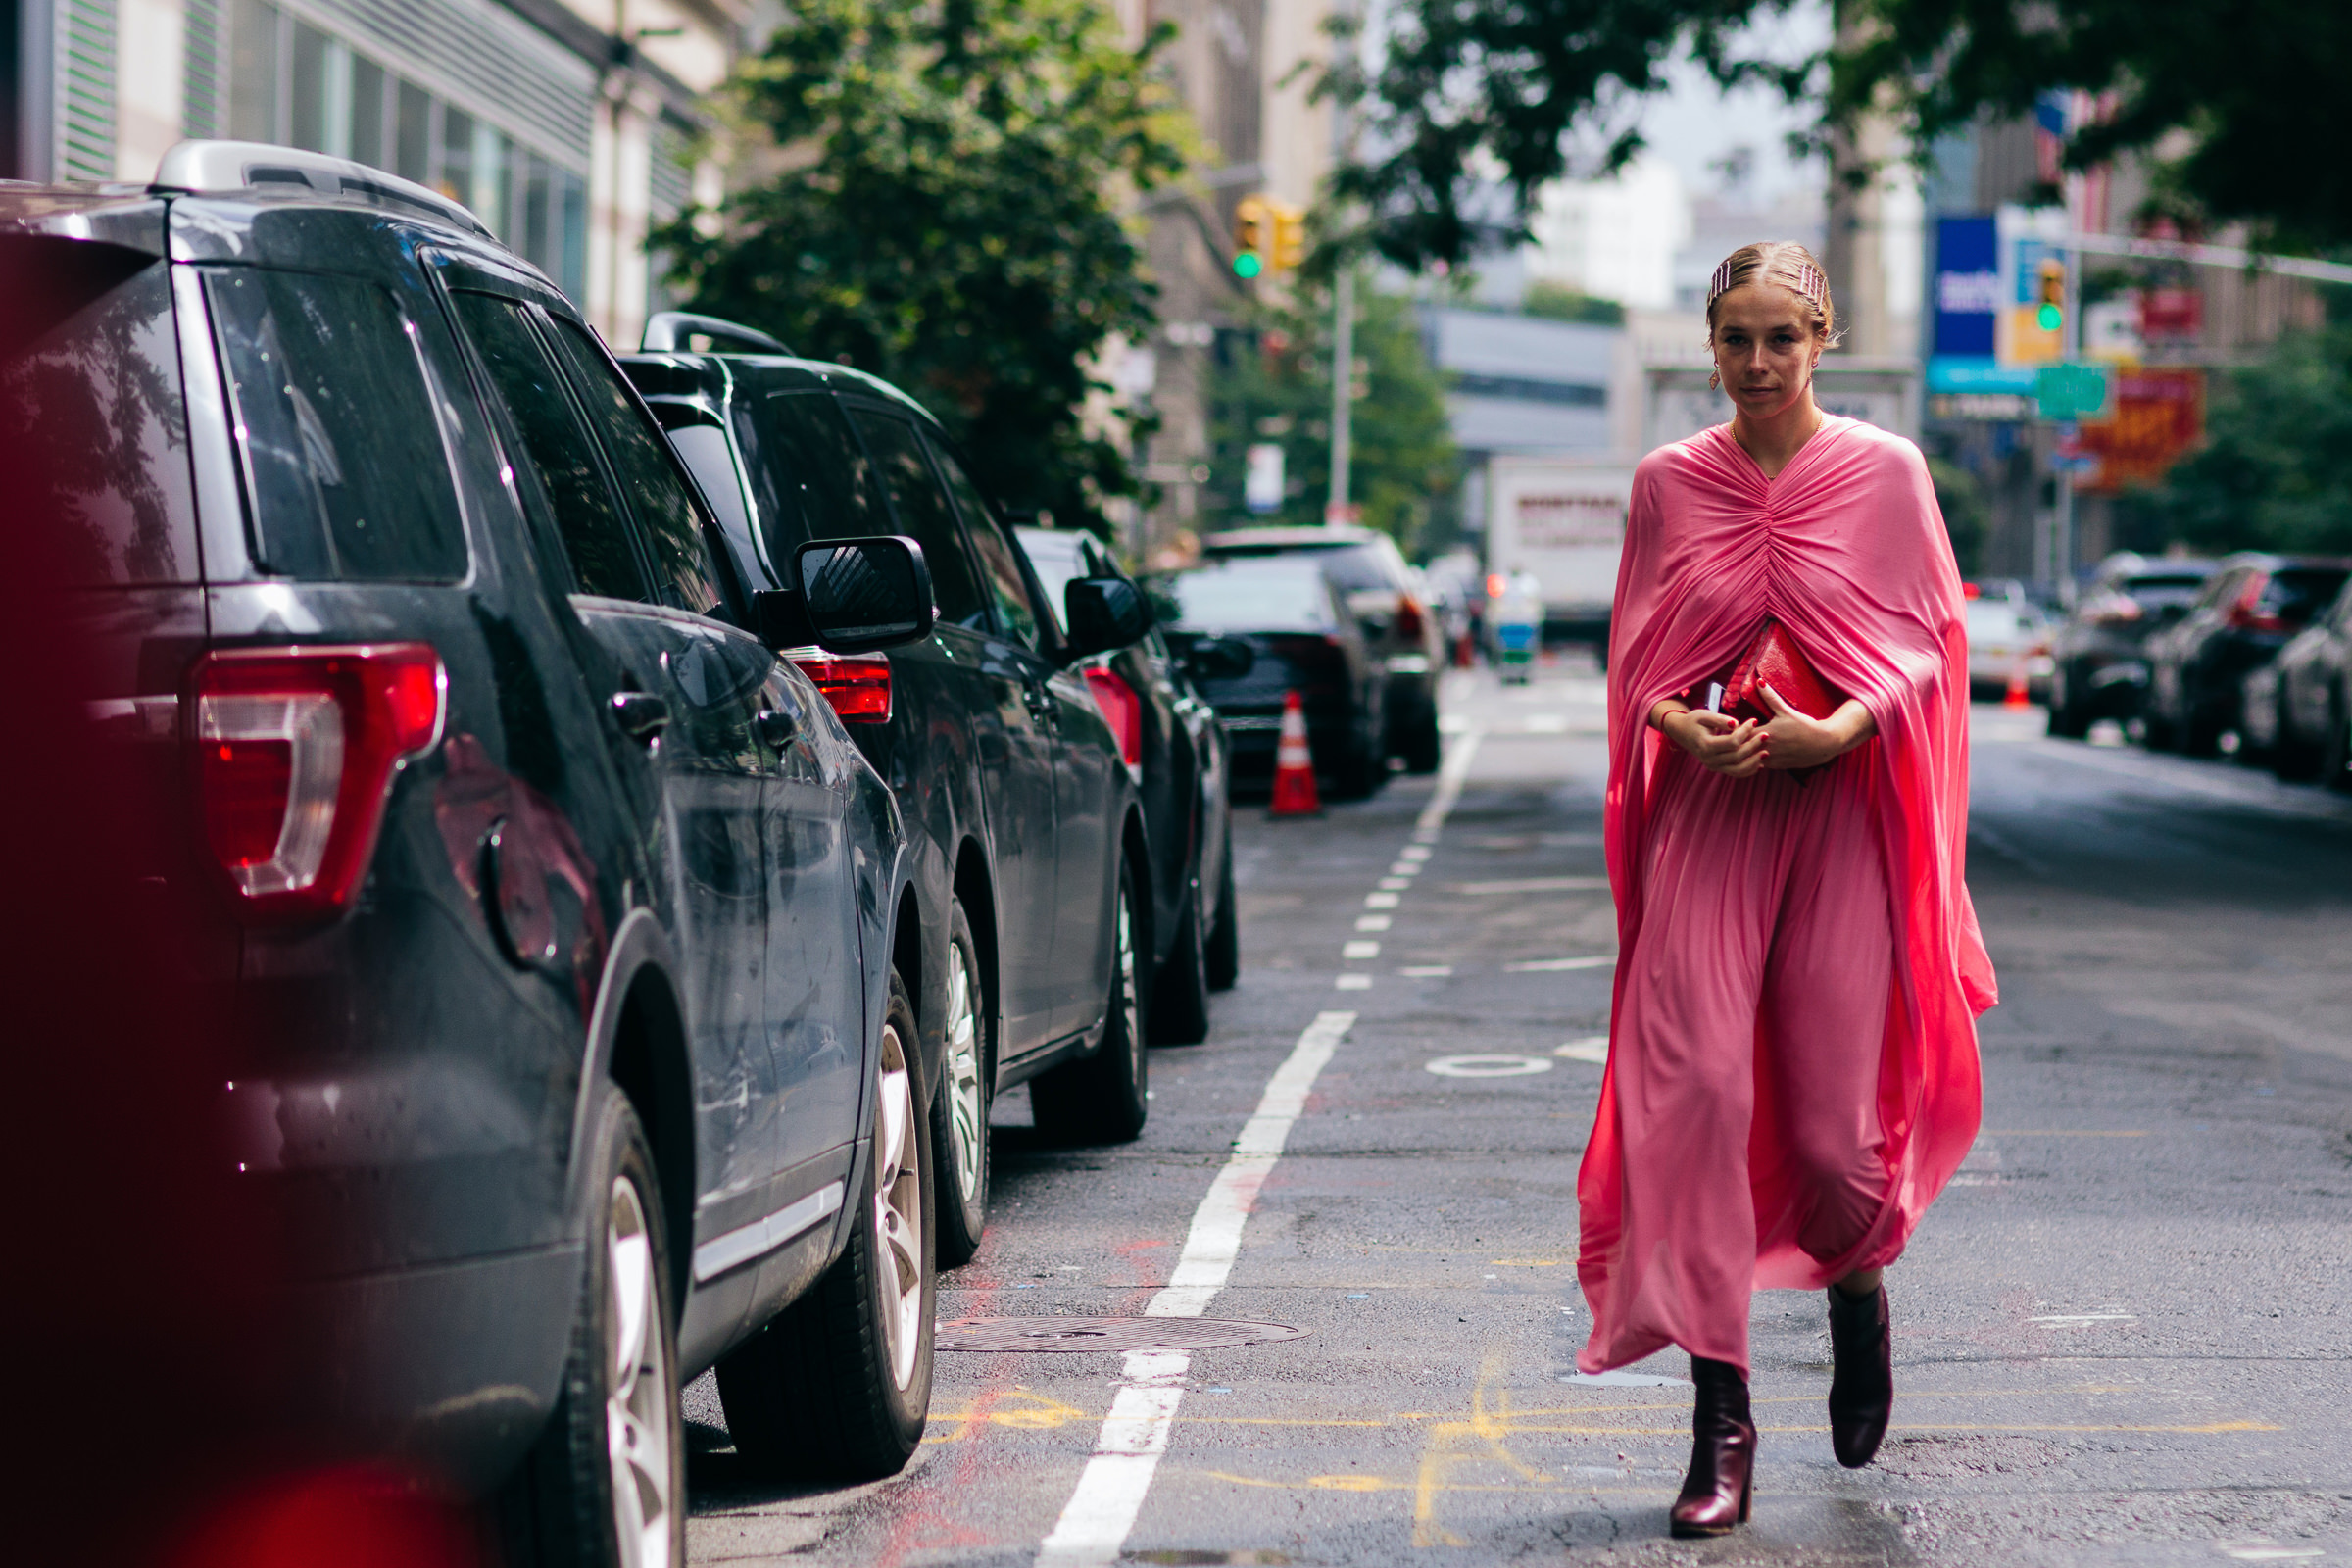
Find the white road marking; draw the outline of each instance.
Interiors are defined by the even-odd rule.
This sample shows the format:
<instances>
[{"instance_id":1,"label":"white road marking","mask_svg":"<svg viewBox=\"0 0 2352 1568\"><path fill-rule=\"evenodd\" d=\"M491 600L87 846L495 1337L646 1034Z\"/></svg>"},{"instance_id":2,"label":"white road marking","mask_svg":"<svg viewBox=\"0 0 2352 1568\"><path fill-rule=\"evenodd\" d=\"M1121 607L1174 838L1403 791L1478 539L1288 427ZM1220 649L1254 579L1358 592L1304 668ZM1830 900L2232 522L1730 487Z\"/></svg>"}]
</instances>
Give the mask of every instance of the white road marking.
<instances>
[{"instance_id":1,"label":"white road marking","mask_svg":"<svg viewBox=\"0 0 2352 1568\"><path fill-rule=\"evenodd\" d=\"M1411 884L1408 877L1392 874L1381 879L1378 885L1382 889L1390 891L1399 891L1409 890Z\"/></svg>"},{"instance_id":2,"label":"white road marking","mask_svg":"<svg viewBox=\"0 0 2352 1568\"><path fill-rule=\"evenodd\" d=\"M1568 971L1605 967L1615 964L1615 956L1603 955L1506 963L1503 968L1510 972Z\"/></svg>"},{"instance_id":3,"label":"white road marking","mask_svg":"<svg viewBox=\"0 0 2352 1568\"><path fill-rule=\"evenodd\" d=\"M1355 922L1354 929L1360 932L1384 932L1390 929L1392 924L1392 917L1387 915L1366 915L1358 918Z\"/></svg>"},{"instance_id":4,"label":"white road marking","mask_svg":"<svg viewBox=\"0 0 2352 1568\"><path fill-rule=\"evenodd\" d=\"M1691 1387L1690 1380L1668 1376L1613 1370L1597 1374L1574 1373L1560 1376L1557 1381L1568 1384L1617 1388L1634 1387L1653 1388L1660 1387Z\"/></svg>"},{"instance_id":5,"label":"white road marking","mask_svg":"<svg viewBox=\"0 0 2352 1568\"><path fill-rule=\"evenodd\" d=\"M1417 978L1440 978L1452 976L1453 966L1445 964L1437 965L1414 965L1401 967L1397 972L1402 976Z\"/></svg>"},{"instance_id":6,"label":"white road marking","mask_svg":"<svg viewBox=\"0 0 2352 1568\"><path fill-rule=\"evenodd\" d=\"M1559 1057L1596 1064L1606 1064L1609 1038L1605 1036L1589 1037L1566 1043L1555 1049L1553 1054Z\"/></svg>"},{"instance_id":7,"label":"white road marking","mask_svg":"<svg viewBox=\"0 0 2352 1568\"><path fill-rule=\"evenodd\" d=\"M1424 1064L1426 1070L1436 1075L1468 1078L1497 1078L1535 1075L1552 1070L1553 1062L1544 1057L1492 1054L1473 1054L1437 1057Z\"/></svg>"},{"instance_id":8,"label":"white road marking","mask_svg":"<svg viewBox=\"0 0 2352 1568\"><path fill-rule=\"evenodd\" d=\"M1343 958L1350 960L1369 959L1378 956L1382 945L1376 940L1359 940L1346 941L1343 950Z\"/></svg>"},{"instance_id":9,"label":"white road marking","mask_svg":"<svg viewBox=\"0 0 2352 1568\"><path fill-rule=\"evenodd\" d=\"M1406 847L1399 852L1400 860L1419 862L1428 860L1434 852L1427 845L1415 844Z\"/></svg>"},{"instance_id":10,"label":"white road marking","mask_svg":"<svg viewBox=\"0 0 2352 1568\"><path fill-rule=\"evenodd\" d=\"M1598 876L1554 876L1451 884L1447 891L1466 896L1490 896L1525 893L1605 890L1608 886L1607 878Z\"/></svg>"},{"instance_id":11,"label":"white road marking","mask_svg":"<svg viewBox=\"0 0 2352 1568\"><path fill-rule=\"evenodd\" d=\"M1370 974L1352 972L1340 974L1335 981L1335 988L1341 990L1368 990L1372 984L1373 978Z\"/></svg>"},{"instance_id":12,"label":"white road marking","mask_svg":"<svg viewBox=\"0 0 2352 1568\"><path fill-rule=\"evenodd\" d=\"M1407 878L1417 875L1423 867L1423 863L1415 860L1400 859L1390 866L1389 873L1390 878Z\"/></svg>"},{"instance_id":13,"label":"white road marking","mask_svg":"<svg viewBox=\"0 0 2352 1568\"><path fill-rule=\"evenodd\" d=\"M1073 1494L1035 1558L1037 1568L1110 1568L1117 1562L1168 1442L1190 1364L1190 1351L1138 1351L1126 1355L1123 1379ZM1145 1316L1200 1317L1230 1275L1247 1219L1318 1076L1356 1018L1351 1011L1324 1011L1309 1025L1268 1084L1256 1110L1234 1143L1234 1152L1197 1209L1170 1282L1145 1307Z\"/></svg>"},{"instance_id":14,"label":"white road marking","mask_svg":"<svg viewBox=\"0 0 2352 1568\"><path fill-rule=\"evenodd\" d=\"M1366 896L1364 902L1365 907L1372 909L1394 909L1401 904L1399 894L1393 892L1375 892Z\"/></svg>"}]
</instances>

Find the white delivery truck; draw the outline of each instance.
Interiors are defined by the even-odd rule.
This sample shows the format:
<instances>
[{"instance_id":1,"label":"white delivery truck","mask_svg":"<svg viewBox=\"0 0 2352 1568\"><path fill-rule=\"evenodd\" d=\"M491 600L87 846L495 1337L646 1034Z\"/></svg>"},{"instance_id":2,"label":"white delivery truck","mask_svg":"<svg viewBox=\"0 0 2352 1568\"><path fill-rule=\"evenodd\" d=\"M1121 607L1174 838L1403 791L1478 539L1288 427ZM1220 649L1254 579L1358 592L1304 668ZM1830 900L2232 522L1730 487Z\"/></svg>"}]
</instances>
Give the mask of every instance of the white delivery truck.
<instances>
[{"instance_id":1,"label":"white delivery truck","mask_svg":"<svg viewBox=\"0 0 2352 1568\"><path fill-rule=\"evenodd\" d=\"M1507 582L1524 570L1541 584L1544 633L1550 640L1592 643L1604 657L1634 468L1633 461L1622 457L1536 457L1495 455L1488 472L1487 570Z\"/></svg>"}]
</instances>

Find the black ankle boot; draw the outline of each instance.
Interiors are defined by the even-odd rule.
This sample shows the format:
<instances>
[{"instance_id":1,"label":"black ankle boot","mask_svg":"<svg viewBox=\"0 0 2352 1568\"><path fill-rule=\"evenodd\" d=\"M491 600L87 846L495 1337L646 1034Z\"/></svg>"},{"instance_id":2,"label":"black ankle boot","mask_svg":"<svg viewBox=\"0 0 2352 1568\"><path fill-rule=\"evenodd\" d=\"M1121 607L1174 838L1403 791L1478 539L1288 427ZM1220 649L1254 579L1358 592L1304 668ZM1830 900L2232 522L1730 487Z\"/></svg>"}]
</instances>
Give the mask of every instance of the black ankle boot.
<instances>
[{"instance_id":1,"label":"black ankle boot","mask_svg":"<svg viewBox=\"0 0 2352 1568\"><path fill-rule=\"evenodd\" d=\"M1692 1380L1695 1386L1692 1455L1686 1482L1670 1515L1670 1534L1677 1539L1724 1536L1749 1518L1757 1436L1751 1420L1747 1383L1734 1364L1692 1357Z\"/></svg>"},{"instance_id":2,"label":"black ankle boot","mask_svg":"<svg viewBox=\"0 0 2352 1568\"><path fill-rule=\"evenodd\" d=\"M1866 1297L1855 1298L1834 1285L1829 1288L1829 1316L1834 1358L1834 1375L1828 1402L1834 1450L1839 1462L1849 1469L1868 1465L1881 1445L1890 1418L1892 1399L1890 1314L1884 1286Z\"/></svg>"}]
</instances>

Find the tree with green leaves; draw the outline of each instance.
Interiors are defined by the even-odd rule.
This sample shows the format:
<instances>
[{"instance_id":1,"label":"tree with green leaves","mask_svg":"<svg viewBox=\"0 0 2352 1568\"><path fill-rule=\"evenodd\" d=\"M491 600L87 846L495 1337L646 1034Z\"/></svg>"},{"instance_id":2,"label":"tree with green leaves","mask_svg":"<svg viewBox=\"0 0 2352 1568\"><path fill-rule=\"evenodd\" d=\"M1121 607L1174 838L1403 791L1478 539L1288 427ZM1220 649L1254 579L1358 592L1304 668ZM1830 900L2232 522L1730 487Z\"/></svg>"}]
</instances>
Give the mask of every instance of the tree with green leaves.
<instances>
[{"instance_id":1,"label":"tree with green leaves","mask_svg":"<svg viewBox=\"0 0 2352 1568\"><path fill-rule=\"evenodd\" d=\"M2216 375L2211 386L2207 444L2177 466L2147 502L2165 537L2215 553L2243 548L2352 554L2352 326L2337 324L2321 331L2284 337L2257 364Z\"/></svg>"},{"instance_id":2,"label":"tree with green leaves","mask_svg":"<svg viewBox=\"0 0 2352 1568\"><path fill-rule=\"evenodd\" d=\"M1254 522L1301 525L1322 522L1331 477L1331 308L1328 290L1309 288L1292 305L1260 308L1249 332L1225 334L1210 385L1212 454L1203 504L1214 526L1245 526ZM1431 363L1412 301L1360 289L1352 348L1357 385L1350 420L1349 496L1362 506L1365 524L1392 535L1408 552L1445 542L1435 535L1449 531L1460 469L1439 373ZM1243 482L1250 444L1276 442L1285 450L1286 493L1279 513L1255 515L1247 511Z\"/></svg>"},{"instance_id":3,"label":"tree with green leaves","mask_svg":"<svg viewBox=\"0 0 2352 1568\"><path fill-rule=\"evenodd\" d=\"M1130 49L1101 0L794 0L761 52L740 67L730 96L768 174L709 210L691 210L653 236L689 307L766 328L804 356L839 361L884 376L923 401L967 451L978 482L1009 503L1043 506L1067 522L1100 523L1105 499L1140 493L1122 443L1086 422L1088 400L1109 390L1092 368L1107 339L1152 329L1155 294L1123 204L1181 175L1190 150L1189 124L1154 62L1168 29Z\"/></svg>"},{"instance_id":4,"label":"tree with green leaves","mask_svg":"<svg viewBox=\"0 0 2352 1568\"><path fill-rule=\"evenodd\" d=\"M1841 0L1837 46L1817 58L1784 62L1754 51L1748 24L1787 13L1790 0L1397 0L1372 69L1342 69L1328 85L1356 106L1364 145L1382 151L1344 172L1340 184L1371 215L1365 236L1384 254L1407 267L1461 262L1493 241L1521 239L1536 190L1560 175L1612 173L1642 147L1629 109L1665 85L1664 69L1686 50L1726 86L1760 83L1824 107L1825 128L1871 110L1890 114L1919 147L1979 118L2026 115L2042 92L2068 87L2110 96L2111 113L2073 133L2064 154L2070 167L2086 167L2132 150L2157 159L2167 193L2186 215L2250 221L2275 239L2317 245L2352 244L2352 162L2333 156L2341 130L2337 95L2352 76L2352 8L2329 0ZM1494 213L1490 198L1495 172L1518 201L1517 212ZM1571 168L1571 146L1600 148L1587 166Z\"/></svg>"}]
</instances>

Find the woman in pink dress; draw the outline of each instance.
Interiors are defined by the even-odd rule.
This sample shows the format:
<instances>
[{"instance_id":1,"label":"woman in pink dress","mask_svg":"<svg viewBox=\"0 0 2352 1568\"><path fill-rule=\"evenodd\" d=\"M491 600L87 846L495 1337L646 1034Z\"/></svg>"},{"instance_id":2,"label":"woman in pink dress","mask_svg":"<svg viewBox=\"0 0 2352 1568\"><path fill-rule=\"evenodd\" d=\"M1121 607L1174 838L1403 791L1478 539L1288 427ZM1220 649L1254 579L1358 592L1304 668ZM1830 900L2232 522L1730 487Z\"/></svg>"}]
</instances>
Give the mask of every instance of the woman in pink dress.
<instances>
[{"instance_id":1,"label":"woman in pink dress","mask_svg":"<svg viewBox=\"0 0 2352 1568\"><path fill-rule=\"evenodd\" d=\"M1811 372L1835 337L1834 306L1821 269L1800 245L1764 243L1737 251L1714 273L1706 312L1718 381L1737 409L1732 422L1651 453L1637 469L1611 632L1606 850L1621 933L1609 1058L1592 1135L1580 1173L1580 1278L1594 1323L1579 1366L1594 1374L1677 1345L1690 1353L1696 1394L1692 1464L1671 1518L1675 1536L1723 1535L1747 1517L1756 1442L1747 1396L1749 1295L1754 1288L1827 1289L1835 1369L1828 1401L1835 1452L1849 1467L1870 1462L1893 1403L1888 1308L1882 1277L1966 1152L1979 1124L1976 1019L1996 994L1965 884L1967 679L1960 581L1923 459L1910 441L1816 407ZM1763 719L1707 710L1706 694L1773 621L1832 694L1814 717L1762 689Z\"/></svg>"}]
</instances>

